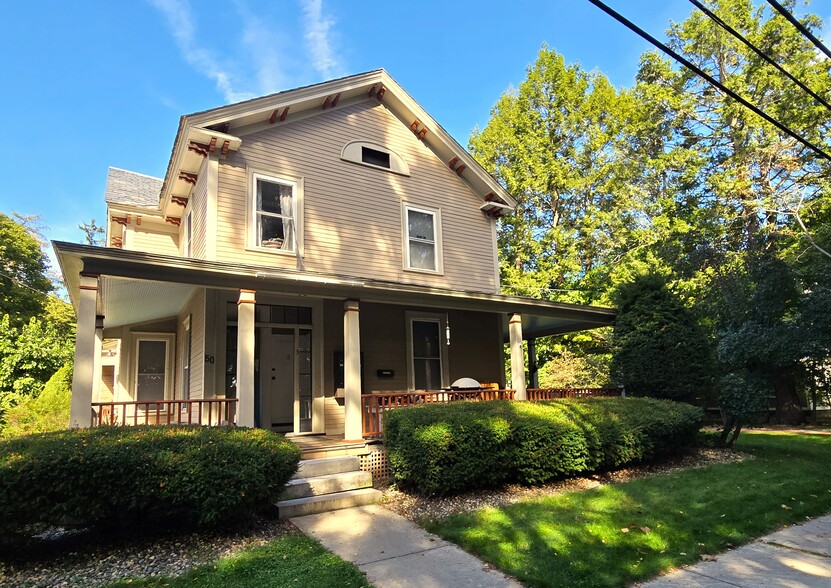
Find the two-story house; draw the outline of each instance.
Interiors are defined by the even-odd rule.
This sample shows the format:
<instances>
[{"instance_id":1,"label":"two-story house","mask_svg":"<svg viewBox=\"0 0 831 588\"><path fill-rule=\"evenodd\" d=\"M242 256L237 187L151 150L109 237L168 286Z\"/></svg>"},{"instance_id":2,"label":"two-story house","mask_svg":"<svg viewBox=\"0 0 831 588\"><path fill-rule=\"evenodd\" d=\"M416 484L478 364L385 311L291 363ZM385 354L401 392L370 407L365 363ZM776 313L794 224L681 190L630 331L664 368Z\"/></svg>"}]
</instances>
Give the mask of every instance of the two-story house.
<instances>
[{"instance_id":1,"label":"two-story house","mask_svg":"<svg viewBox=\"0 0 831 588\"><path fill-rule=\"evenodd\" d=\"M106 188L107 232L105 248L54 242L78 322L70 424L83 427L107 418L138 422L139 413L157 411L155 421L170 420L152 401L236 399L221 419L280 431L343 434L346 439L361 438L361 393L445 388L463 376L505 387L504 344L510 342L515 398L525 398L524 339L612 324L614 310L500 295L495 219L516 207L514 199L382 69L181 117L164 180L111 167Z\"/></svg>"}]
</instances>

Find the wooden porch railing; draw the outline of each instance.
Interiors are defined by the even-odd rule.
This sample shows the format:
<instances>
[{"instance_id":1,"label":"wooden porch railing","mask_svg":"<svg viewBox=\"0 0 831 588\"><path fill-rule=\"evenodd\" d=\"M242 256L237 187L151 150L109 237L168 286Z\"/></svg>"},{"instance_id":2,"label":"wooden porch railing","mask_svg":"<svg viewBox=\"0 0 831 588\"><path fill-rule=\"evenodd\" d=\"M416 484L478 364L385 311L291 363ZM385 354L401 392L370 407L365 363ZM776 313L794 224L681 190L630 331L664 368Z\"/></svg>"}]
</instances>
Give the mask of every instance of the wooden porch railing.
<instances>
[{"instance_id":1,"label":"wooden porch railing","mask_svg":"<svg viewBox=\"0 0 831 588\"><path fill-rule=\"evenodd\" d=\"M201 425L216 426L233 423L237 399L233 398L217 398L211 399L140 401L91 402L93 415L92 426L113 425L135 425L154 424L177 425Z\"/></svg>"},{"instance_id":2,"label":"wooden porch railing","mask_svg":"<svg viewBox=\"0 0 831 588\"><path fill-rule=\"evenodd\" d=\"M621 389L615 388L527 388L527 399L530 401L538 401L568 398L607 397L613 397L622 396Z\"/></svg>"},{"instance_id":3,"label":"wooden porch railing","mask_svg":"<svg viewBox=\"0 0 831 588\"><path fill-rule=\"evenodd\" d=\"M381 437L383 430L383 416L386 411L405 406L434 403L445 403L463 401L484 401L513 399L515 391L502 389L482 389L480 390L420 391L408 391L365 394L361 396L363 436L367 438Z\"/></svg>"},{"instance_id":4,"label":"wooden porch railing","mask_svg":"<svg viewBox=\"0 0 831 588\"><path fill-rule=\"evenodd\" d=\"M433 403L446 403L458 401L484 401L514 399L515 390L482 389L478 390L430 391L409 391L365 394L361 396L363 438L377 438L383 434L383 415L387 411L406 406ZM610 397L622 395L618 388L528 388L527 399L532 402L564 398Z\"/></svg>"}]
</instances>

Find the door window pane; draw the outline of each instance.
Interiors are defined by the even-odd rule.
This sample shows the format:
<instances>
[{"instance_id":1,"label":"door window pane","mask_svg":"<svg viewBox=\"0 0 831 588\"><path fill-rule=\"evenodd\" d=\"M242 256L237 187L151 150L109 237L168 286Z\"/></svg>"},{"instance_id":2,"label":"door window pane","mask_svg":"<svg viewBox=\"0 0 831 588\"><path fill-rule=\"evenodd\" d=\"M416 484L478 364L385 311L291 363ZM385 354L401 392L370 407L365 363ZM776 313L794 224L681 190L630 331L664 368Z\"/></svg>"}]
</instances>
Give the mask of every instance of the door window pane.
<instances>
[{"instance_id":1,"label":"door window pane","mask_svg":"<svg viewBox=\"0 0 831 588\"><path fill-rule=\"evenodd\" d=\"M140 340L138 343L137 376L136 388L138 401L163 400L165 395L165 369L167 350L167 341Z\"/></svg>"},{"instance_id":2,"label":"door window pane","mask_svg":"<svg viewBox=\"0 0 831 588\"><path fill-rule=\"evenodd\" d=\"M440 325L439 321L413 320L411 324L412 338L414 385L416 389L424 389L433 390L438 389L442 386L441 367L441 350Z\"/></svg>"}]
</instances>

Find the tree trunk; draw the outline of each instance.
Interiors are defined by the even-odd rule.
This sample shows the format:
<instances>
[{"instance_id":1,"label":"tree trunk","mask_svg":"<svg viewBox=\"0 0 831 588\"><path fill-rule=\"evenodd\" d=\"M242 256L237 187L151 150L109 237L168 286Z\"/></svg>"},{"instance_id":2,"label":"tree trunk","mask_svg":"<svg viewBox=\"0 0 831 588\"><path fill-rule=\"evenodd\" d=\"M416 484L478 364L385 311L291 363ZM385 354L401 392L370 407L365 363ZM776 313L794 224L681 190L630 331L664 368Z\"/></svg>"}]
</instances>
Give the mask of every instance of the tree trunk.
<instances>
[{"instance_id":1,"label":"tree trunk","mask_svg":"<svg viewBox=\"0 0 831 588\"><path fill-rule=\"evenodd\" d=\"M775 421L780 424L796 425L804 423L804 416L801 401L797 391L795 379L791 374L778 374L770 378L775 390L776 411L775 414Z\"/></svg>"}]
</instances>

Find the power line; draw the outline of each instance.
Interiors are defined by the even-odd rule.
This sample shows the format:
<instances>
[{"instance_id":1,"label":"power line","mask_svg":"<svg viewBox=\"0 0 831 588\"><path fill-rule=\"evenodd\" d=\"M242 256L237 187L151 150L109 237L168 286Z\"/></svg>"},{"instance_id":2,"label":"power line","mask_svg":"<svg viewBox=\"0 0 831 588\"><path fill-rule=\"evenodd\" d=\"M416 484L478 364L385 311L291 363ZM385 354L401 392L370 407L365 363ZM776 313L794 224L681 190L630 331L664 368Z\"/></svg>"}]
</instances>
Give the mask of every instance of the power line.
<instances>
[{"instance_id":1,"label":"power line","mask_svg":"<svg viewBox=\"0 0 831 588\"><path fill-rule=\"evenodd\" d=\"M764 60L786 76L817 101L831 111L831 105L824 99L812 90L773 59L766 54L749 41L741 34L724 21L717 15L707 8L703 3L698 0L688 0L695 6L724 29L748 47L752 51Z\"/></svg>"},{"instance_id":2,"label":"power line","mask_svg":"<svg viewBox=\"0 0 831 588\"><path fill-rule=\"evenodd\" d=\"M588 0L594 5L671 57L717 88L761 117L787 135L809 148L822 158L831 161L831 156L819 147L784 125L763 111L735 92L725 86L694 64L612 9L599 0Z\"/></svg>"},{"instance_id":3,"label":"power line","mask_svg":"<svg viewBox=\"0 0 831 588\"><path fill-rule=\"evenodd\" d=\"M831 51L800 22L776 0L767 0L769 4L805 36L820 50L831 60Z\"/></svg>"}]
</instances>

